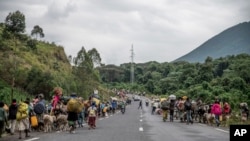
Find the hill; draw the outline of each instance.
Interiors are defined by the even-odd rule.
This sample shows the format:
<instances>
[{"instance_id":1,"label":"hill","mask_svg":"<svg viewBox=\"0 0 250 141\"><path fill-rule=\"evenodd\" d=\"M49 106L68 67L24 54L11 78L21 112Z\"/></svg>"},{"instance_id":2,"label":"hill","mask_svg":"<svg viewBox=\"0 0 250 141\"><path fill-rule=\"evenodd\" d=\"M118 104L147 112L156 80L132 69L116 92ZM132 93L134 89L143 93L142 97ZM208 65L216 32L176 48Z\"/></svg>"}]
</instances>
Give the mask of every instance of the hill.
<instances>
[{"instance_id":1,"label":"hill","mask_svg":"<svg viewBox=\"0 0 250 141\"><path fill-rule=\"evenodd\" d=\"M217 58L224 57L230 55L235 55L239 54L244 53L250 54L250 22L244 22L227 29L219 34L213 37L192 51L185 55L179 58L172 62L180 61L197 62L204 62L207 57Z\"/></svg>"},{"instance_id":2,"label":"hill","mask_svg":"<svg viewBox=\"0 0 250 141\"><path fill-rule=\"evenodd\" d=\"M19 100L23 100L28 97L32 99L33 98L40 93L44 94L46 99L51 99L53 92L54 87L62 87L64 95L69 95L72 93L76 93L86 99L93 92L94 88L98 88L102 94L106 93L102 87L99 87L99 79L96 72L91 64L93 64L92 60L86 59L87 61L82 61L83 56L71 57L67 57L65 53L64 48L53 43L37 40L26 34L17 34L15 35L4 31L5 27L5 24L0 24L0 100L9 103L13 97ZM94 54L99 52L93 49L88 52L83 48L82 49L83 53L87 53L83 55L88 58L89 52ZM78 63L72 66L71 64L73 60ZM84 64L89 64L89 66L84 68L81 66L87 66Z\"/></svg>"}]
</instances>

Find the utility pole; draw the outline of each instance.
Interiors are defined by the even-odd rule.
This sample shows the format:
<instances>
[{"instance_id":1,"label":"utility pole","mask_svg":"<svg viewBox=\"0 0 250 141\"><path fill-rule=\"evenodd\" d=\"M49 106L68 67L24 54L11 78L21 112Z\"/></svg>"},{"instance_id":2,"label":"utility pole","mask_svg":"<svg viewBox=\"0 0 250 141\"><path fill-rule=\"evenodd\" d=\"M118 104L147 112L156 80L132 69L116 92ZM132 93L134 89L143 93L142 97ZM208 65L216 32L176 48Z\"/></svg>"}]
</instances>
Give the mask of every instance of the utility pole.
<instances>
[{"instance_id":1,"label":"utility pole","mask_svg":"<svg viewBox=\"0 0 250 141\"><path fill-rule=\"evenodd\" d=\"M133 86L134 80L134 56L133 45L132 43L131 54L131 64L130 77L130 81Z\"/></svg>"}]
</instances>

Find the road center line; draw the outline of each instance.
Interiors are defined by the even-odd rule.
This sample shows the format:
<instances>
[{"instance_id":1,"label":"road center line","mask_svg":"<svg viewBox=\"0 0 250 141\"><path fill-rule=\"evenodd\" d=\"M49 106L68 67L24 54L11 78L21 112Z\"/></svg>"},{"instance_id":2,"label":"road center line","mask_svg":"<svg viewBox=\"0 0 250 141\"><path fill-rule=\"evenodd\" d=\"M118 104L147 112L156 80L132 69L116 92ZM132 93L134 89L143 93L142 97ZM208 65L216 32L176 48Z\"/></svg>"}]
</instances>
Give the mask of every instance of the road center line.
<instances>
[{"instance_id":1,"label":"road center line","mask_svg":"<svg viewBox=\"0 0 250 141\"><path fill-rule=\"evenodd\" d=\"M140 126L139 131L143 131L143 128L141 127Z\"/></svg>"}]
</instances>

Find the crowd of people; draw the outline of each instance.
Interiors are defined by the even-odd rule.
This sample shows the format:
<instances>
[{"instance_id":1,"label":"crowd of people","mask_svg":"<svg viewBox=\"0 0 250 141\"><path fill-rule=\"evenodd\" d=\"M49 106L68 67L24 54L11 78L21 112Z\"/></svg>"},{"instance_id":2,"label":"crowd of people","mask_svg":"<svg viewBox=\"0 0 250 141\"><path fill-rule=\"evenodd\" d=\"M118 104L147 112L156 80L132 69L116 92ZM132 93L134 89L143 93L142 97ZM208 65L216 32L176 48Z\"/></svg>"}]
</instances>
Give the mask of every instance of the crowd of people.
<instances>
[{"instance_id":1,"label":"crowd of people","mask_svg":"<svg viewBox=\"0 0 250 141\"><path fill-rule=\"evenodd\" d=\"M0 101L0 138L4 130L5 130L11 135L18 133L18 139L23 139L22 133L24 132L24 137L29 137L29 135L33 130L38 131L51 132L52 130L67 131L74 134L77 127L83 127L83 123L87 123L89 130L96 128L96 121L98 117L106 117L110 114L114 114L119 108L123 114L126 108L125 108L127 104L131 104L131 100L127 97L122 97L120 100L114 97L107 101L101 101L96 94L91 96L85 100L81 97L77 96L77 94L73 93L68 98L64 97L60 88L55 88L53 97L49 103L46 103L43 94L39 94L33 99L26 98L28 99L18 102L14 98L9 106ZM187 124L193 124L194 120L198 120L199 122L210 123L213 119L217 127L221 125L222 118L230 119L231 109L229 102L222 102L217 99L215 99L214 103L209 104L205 104L199 99L194 101L187 97L170 97L163 99L152 99L151 105L152 109L151 114L158 113L162 115L164 121L168 120L168 116L171 123L176 119ZM247 103L240 103L241 115L241 119L247 121L249 114L249 112ZM142 109L143 105L143 101L140 99L138 109ZM149 99L145 99L145 105L149 107Z\"/></svg>"},{"instance_id":2,"label":"crowd of people","mask_svg":"<svg viewBox=\"0 0 250 141\"><path fill-rule=\"evenodd\" d=\"M46 102L43 94L39 94L32 99L27 98L26 100L22 101L18 101L14 98L9 106L0 101L0 138L5 130L10 135L19 134L18 138L21 139L24 137L29 137L29 135L32 131L45 132L51 132L52 130L63 131L68 131L71 133L75 133L75 129L78 128L83 127L83 125L87 124L89 130L96 128L96 121L98 117L106 117L110 114L114 114L118 109L122 109L124 114L126 105L131 103L131 100L123 97L122 99L112 98L109 100L101 101L96 93L90 95L88 99L85 100L81 97L77 96L74 92L69 97L63 96L62 89L57 86L54 90L54 94L52 98L49 102ZM24 136L21 135L24 131Z\"/></svg>"},{"instance_id":3,"label":"crowd of people","mask_svg":"<svg viewBox=\"0 0 250 141\"><path fill-rule=\"evenodd\" d=\"M152 100L153 102L151 103L152 109L152 114L157 113L162 115L163 119L163 121L166 121L169 113L169 116L170 122L174 122L174 117L180 120L180 122L186 122L186 124L193 124L194 120L196 120L200 122L211 124L215 121L216 126L220 126L222 121L226 121L231 118L232 110L229 103L220 101L217 97L214 102L215 103L207 104L203 103L201 99L196 100L192 100L188 97L184 96L176 99L176 97L171 98L173 97L158 99ZM249 111L247 103L240 103L239 107L240 109L240 121L245 122L249 117Z\"/></svg>"}]
</instances>

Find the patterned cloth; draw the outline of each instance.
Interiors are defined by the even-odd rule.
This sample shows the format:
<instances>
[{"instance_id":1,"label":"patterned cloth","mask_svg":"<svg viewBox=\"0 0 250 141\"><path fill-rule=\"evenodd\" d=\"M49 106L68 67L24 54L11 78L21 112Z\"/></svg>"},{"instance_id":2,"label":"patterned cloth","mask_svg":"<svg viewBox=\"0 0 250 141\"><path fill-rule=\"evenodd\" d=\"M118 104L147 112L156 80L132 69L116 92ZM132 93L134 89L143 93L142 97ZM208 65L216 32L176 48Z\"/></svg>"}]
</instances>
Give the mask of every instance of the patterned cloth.
<instances>
[{"instance_id":1,"label":"patterned cloth","mask_svg":"<svg viewBox=\"0 0 250 141\"><path fill-rule=\"evenodd\" d=\"M22 119L17 121L17 126L19 131L22 131L26 129L29 129L29 118L28 117L24 119Z\"/></svg>"},{"instance_id":2,"label":"patterned cloth","mask_svg":"<svg viewBox=\"0 0 250 141\"><path fill-rule=\"evenodd\" d=\"M89 117L88 121L88 125L91 127L96 127L96 117Z\"/></svg>"}]
</instances>

